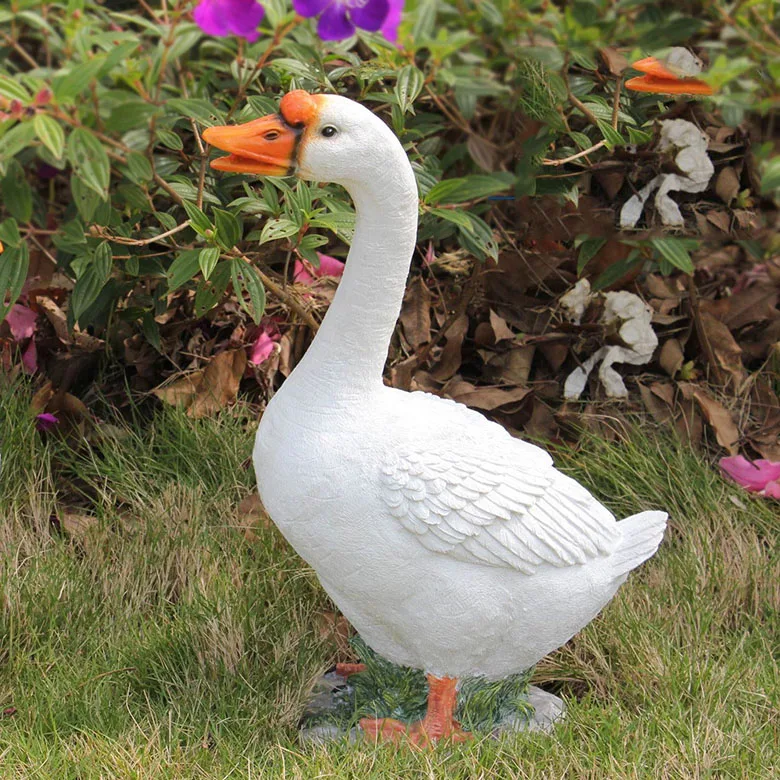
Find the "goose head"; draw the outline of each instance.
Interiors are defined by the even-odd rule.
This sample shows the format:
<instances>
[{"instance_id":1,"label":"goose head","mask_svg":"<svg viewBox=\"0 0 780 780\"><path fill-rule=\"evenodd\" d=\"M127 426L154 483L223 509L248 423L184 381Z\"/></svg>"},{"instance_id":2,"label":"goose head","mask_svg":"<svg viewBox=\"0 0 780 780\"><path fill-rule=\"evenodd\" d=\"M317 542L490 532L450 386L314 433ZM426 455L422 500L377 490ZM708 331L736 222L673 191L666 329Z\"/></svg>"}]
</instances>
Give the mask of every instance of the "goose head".
<instances>
[{"instance_id":1,"label":"goose head","mask_svg":"<svg viewBox=\"0 0 780 780\"><path fill-rule=\"evenodd\" d=\"M281 101L279 113L263 117L240 125L210 127L202 133L206 142L230 154L212 161L211 166L217 170L268 176L296 175L305 180L340 184L349 189L362 185L376 187L397 169L393 162L409 167L406 156L396 136L381 120L365 107L349 99L335 95L312 95L301 89L285 94Z\"/></svg>"}]
</instances>

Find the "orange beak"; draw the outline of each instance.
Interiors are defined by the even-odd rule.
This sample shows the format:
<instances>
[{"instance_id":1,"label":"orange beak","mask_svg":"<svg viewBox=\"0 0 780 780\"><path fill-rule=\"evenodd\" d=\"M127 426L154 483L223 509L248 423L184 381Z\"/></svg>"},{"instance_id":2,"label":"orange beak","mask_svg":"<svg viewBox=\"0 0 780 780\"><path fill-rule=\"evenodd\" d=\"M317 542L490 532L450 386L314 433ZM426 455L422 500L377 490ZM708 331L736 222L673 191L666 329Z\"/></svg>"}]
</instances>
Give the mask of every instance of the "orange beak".
<instances>
[{"instance_id":1,"label":"orange beak","mask_svg":"<svg viewBox=\"0 0 780 780\"><path fill-rule=\"evenodd\" d=\"M266 176L282 176L291 175L295 172L297 147L304 128L290 126L281 115L269 115L240 125L211 127L203 131L203 140L221 150L228 152L228 156L217 158L211 162L211 167L217 170Z\"/></svg>"},{"instance_id":2,"label":"orange beak","mask_svg":"<svg viewBox=\"0 0 780 780\"><path fill-rule=\"evenodd\" d=\"M625 83L626 88L636 91L661 94L713 95L713 90L708 83L696 78L681 78L668 69L660 61L653 57L648 57L631 64L633 68L647 74L643 76L632 78Z\"/></svg>"}]
</instances>

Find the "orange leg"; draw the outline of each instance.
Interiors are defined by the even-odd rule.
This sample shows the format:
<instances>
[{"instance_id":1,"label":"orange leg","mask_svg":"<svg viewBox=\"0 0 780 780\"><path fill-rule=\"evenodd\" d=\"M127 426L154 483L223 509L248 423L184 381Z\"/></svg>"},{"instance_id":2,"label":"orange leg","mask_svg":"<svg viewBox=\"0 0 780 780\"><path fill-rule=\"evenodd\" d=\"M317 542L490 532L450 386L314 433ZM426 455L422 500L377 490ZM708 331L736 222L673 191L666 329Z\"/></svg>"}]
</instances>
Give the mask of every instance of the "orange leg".
<instances>
[{"instance_id":1,"label":"orange leg","mask_svg":"<svg viewBox=\"0 0 780 780\"><path fill-rule=\"evenodd\" d=\"M399 721L390 718L376 719L361 718L360 724L365 734L376 740L383 740L398 743L404 734L413 745L425 747L444 738L448 738L460 743L472 737L470 733L464 731L453 717L457 701L457 679L444 677L440 678L428 675L429 690L427 711L423 719L407 726Z\"/></svg>"}]
</instances>

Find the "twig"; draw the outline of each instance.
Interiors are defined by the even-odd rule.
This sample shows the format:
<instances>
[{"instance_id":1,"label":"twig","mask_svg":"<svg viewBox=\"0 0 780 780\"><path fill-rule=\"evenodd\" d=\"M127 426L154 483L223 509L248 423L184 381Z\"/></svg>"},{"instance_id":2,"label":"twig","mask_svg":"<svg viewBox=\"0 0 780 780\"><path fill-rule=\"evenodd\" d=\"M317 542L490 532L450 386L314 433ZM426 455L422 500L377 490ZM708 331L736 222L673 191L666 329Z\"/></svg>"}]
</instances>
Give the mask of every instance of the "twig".
<instances>
[{"instance_id":1,"label":"twig","mask_svg":"<svg viewBox=\"0 0 780 780\"><path fill-rule=\"evenodd\" d=\"M622 77L619 76L616 81L615 92L613 104L612 118L611 122L613 129L617 130L619 115L619 108L622 83Z\"/></svg>"},{"instance_id":2,"label":"twig","mask_svg":"<svg viewBox=\"0 0 780 780\"><path fill-rule=\"evenodd\" d=\"M583 157L605 146L606 141L602 140L591 147L568 157L559 159L548 159L546 158L542 160L543 164L549 166L559 166Z\"/></svg>"},{"instance_id":3,"label":"twig","mask_svg":"<svg viewBox=\"0 0 780 780\"><path fill-rule=\"evenodd\" d=\"M594 114L573 94L569 83L568 72L569 58L567 53L561 73L569 100L575 107L579 109L590 123L598 127L598 121Z\"/></svg>"},{"instance_id":4,"label":"twig","mask_svg":"<svg viewBox=\"0 0 780 780\"><path fill-rule=\"evenodd\" d=\"M33 69L37 69L39 67L37 62L32 57L20 44L4 31L0 30L0 34L3 38Z\"/></svg>"},{"instance_id":5,"label":"twig","mask_svg":"<svg viewBox=\"0 0 780 780\"><path fill-rule=\"evenodd\" d=\"M292 291L284 288L276 283L261 270L245 255L236 249L235 251L227 255L227 257L242 259L245 262L254 267L261 279L265 287L274 295L290 307L315 333L319 329L319 325L312 315L301 303Z\"/></svg>"},{"instance_id":6,"label":"twig","mask_svg":"<svg viewBox=\"0 0 780 780\"><path fill-rule=\"evenodd\" d=\"M119 236L112 236L101 234L102 237L114 243L130 246L145 246L175 234L185 229L191 225L190 220L186 220L185 222L163 233L144 239L135 239Z\"/></svg>"}]
</instances>

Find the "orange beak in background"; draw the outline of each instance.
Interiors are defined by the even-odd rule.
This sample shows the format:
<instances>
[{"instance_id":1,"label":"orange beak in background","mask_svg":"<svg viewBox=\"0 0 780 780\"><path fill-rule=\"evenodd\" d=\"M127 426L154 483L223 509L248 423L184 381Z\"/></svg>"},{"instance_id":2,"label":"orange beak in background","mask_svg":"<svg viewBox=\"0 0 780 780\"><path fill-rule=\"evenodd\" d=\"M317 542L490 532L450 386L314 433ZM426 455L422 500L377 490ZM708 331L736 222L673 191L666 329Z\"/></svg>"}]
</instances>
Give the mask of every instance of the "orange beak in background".
<instances>
[{"instance_id":1,"label":"orange beak in background","mask_svg":"<svg viewBox=\"0 0 780 780\"><path fill-rule=\"evenodd\" d=\"M280 176L291 175L295 172L297 146L304 129L303 127L295 127L286 122L283 116L277 114L263 117L240 125L211 127L203 131L203 140L221 150L228 152L228 156L217 158L211 162L211 167L217 170L266 176Z\"/></svg>"},{"instance_id":2,"label":"orange beak in background","mask_svg":"<svg viewBox=\"0 0 780 780\"><path fill-rule=\"evenodd\" d=\"M648 57L631 64L633 68L647 75L633 78L625 82L626 88L636 91L661 94L713 95L713 90L708 83L696 78L681 78L665 67L663 63L654 57Z\"/></svg>"}]
</instances>

